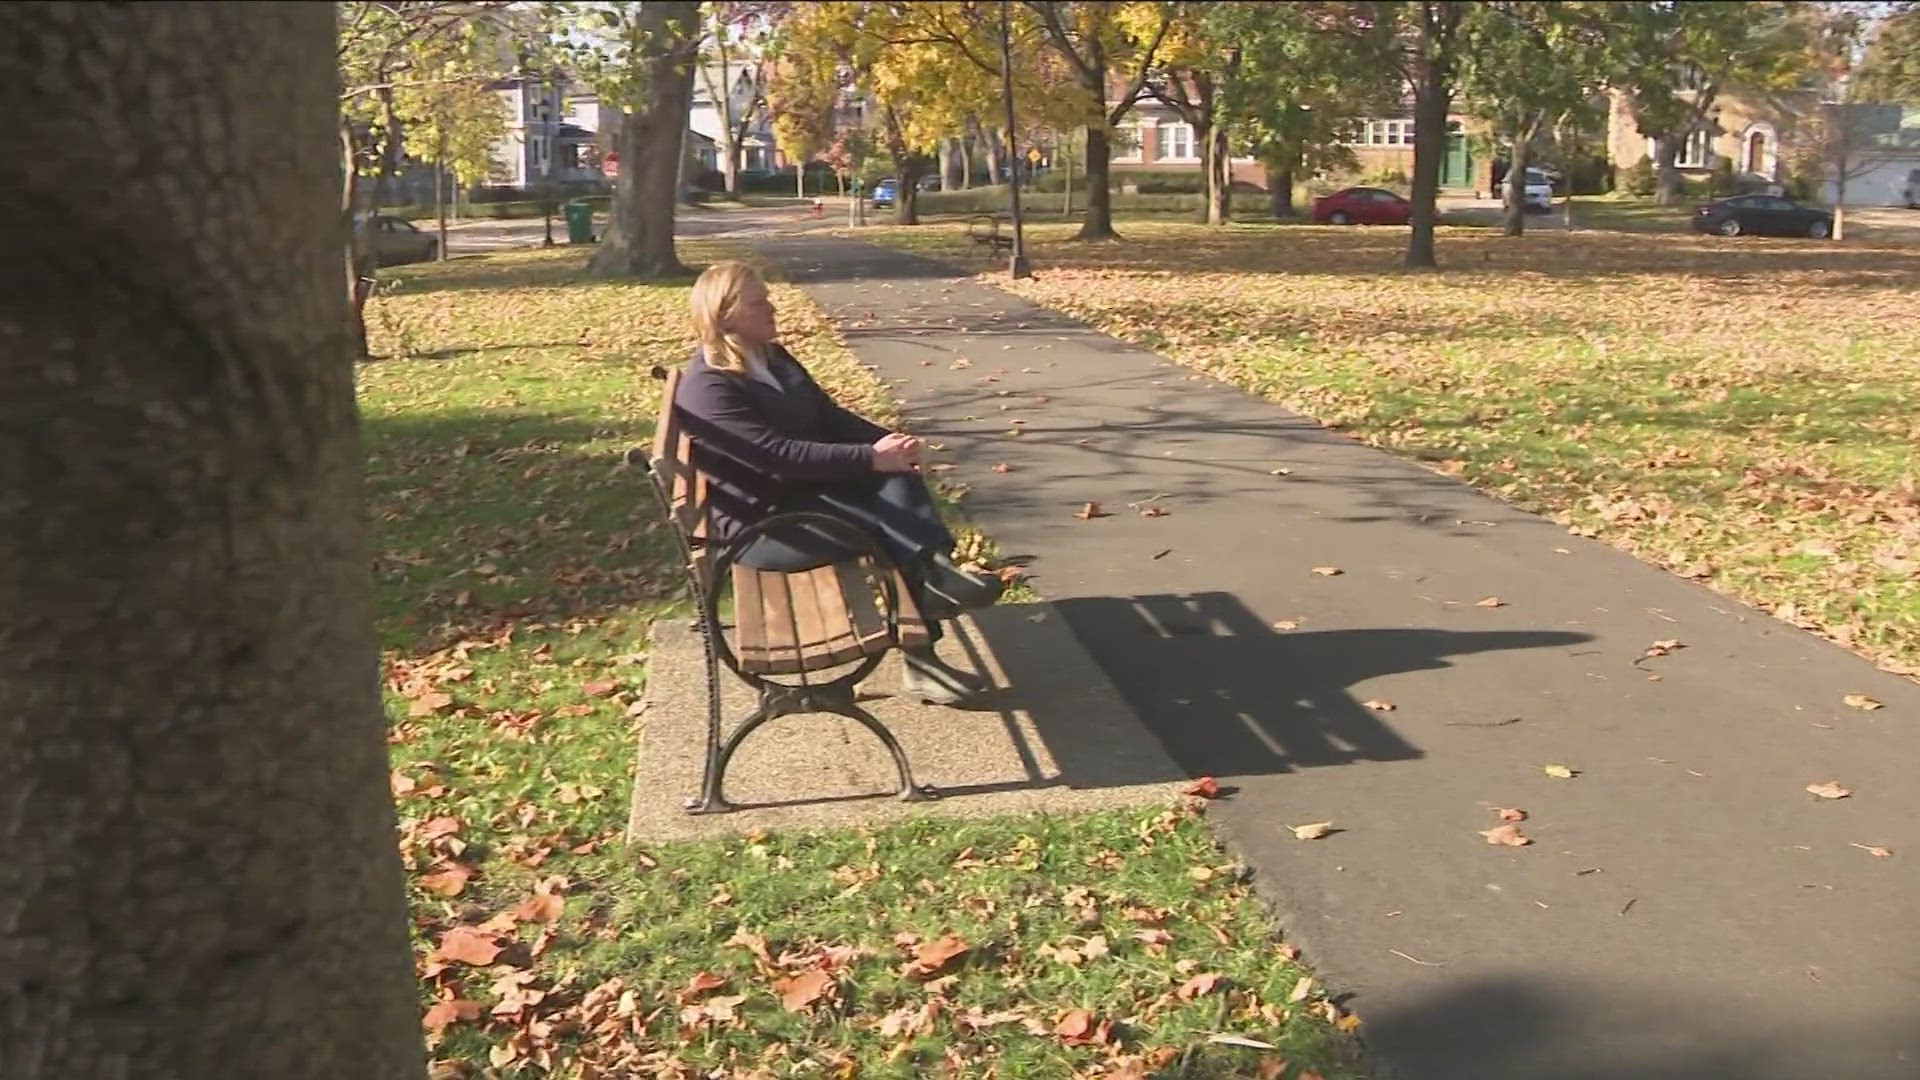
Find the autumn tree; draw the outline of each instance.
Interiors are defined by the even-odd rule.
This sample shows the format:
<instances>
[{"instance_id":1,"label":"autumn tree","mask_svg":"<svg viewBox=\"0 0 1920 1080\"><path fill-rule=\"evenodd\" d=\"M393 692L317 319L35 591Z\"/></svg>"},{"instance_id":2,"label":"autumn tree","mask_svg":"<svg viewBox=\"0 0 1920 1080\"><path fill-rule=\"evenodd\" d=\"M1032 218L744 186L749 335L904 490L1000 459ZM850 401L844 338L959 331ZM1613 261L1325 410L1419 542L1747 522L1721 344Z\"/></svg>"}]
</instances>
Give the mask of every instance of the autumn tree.
<instances>
[{"instance_id":1,"label":"autumn tree","mask_svg":"<svg viewBox=\"0 0 1920 1080\"><path fill-rule=\"evenodd\" d=\"M1623 82L1631 88L1631 103L1639 134L1653 140L1657 204L1669 205L1679 201L1681 190L1678 156L1691 137L1715 133L1714 115L1722 93L1732 87L1755 95L1801 88L1812 63L1815 25L1806 6L1773 0L1718 0L1710 3L1646 4L1622 5L1617 32L1631 36L1629 52L1634 61Z\"/></svg>"},{"instance_id":2,"label":"autumn tree","mask_svg":"<svg viewBox=\"0 0 1920 1080\"><path fill-rule=\"evenodd\" d=\"M266 1077L282 1080L420 1080L425 1074L371 619L347 294L340 288L341 178L334 7L316 4L27 2L0 6L0 69L17 111L0 177L0 322L9 350L0 378L0 697L0 1072L9 1080Z\"/></svg>"},{"instance_id":3,"label":"autumn tree","mask_svg":"<svg viewBox=\"0 0 1920 1080\"><path fill-rule=\"evenodd\" d=\"M739 177L745 141L757 121L768 112L775 34L790 5L743 0L716 0L705 5L698 77L719 115L721 134L718 147L725 191L736 200L740 194Z\"/></svg>"},{"instance_id":4,"label":"autumn tree","mask_svg":"<svg viewBox=\"0 0 1920 1080\"><path fill-rule=\"evenodd\" d=\"M1883 18L1871 36L1858 73L1858 96L1863 100L1900 103L1920 107L1920 3L1899 4Z\"/></svg>"},{"instance_id":5,"label":"autumn tree","mask_svg":"<svg viewBox=\"0 0 1920 1080\"><path fill-rule=\"evenodd\" d=\"M338 69L338 134L342 184L340 196L346 283L351 301L350 325L359 351L365 355L364 305L373 281L374 259L350 221L355 209L372 214L382 206L404 159L405 139L400 100L407 92L427 90L448 81L466 83L511 71L510 63L498 62L512 53L499 46L515 24L506 4L479 0L351 0L340 4L335 56Z\"/></svg>"},{"instance_id":6,"label":"autumn tree","mask_svg":"<svg viewBox=\"0 0 1920 1080\"><path fill-rule=\"evenodd\" d=\"M1448 119L1457 89L1463 41L1462 27L1472 6L1459 0L1406 0L1402 3L1378 5L1380 20L1391 20L1393 68L1413 96L1414 158L1411 185L1411 231L1404 264L1411 268L1430 268L1437 265L1435 241L1440 170L1448 139ZM1350 30L1361 37L1373 33L1372 20L1360 20Z\"/></svg>"},{"instance_id":7,"label":"autumn tree","mask_svg":"<svg viewBox=\"0 0 1920 1080\"><path fill-rule=\"evenodd\" d=\"M1141 86L1145 93L1170 109L1192 129L1195 148L1201 160L1203 200L1198 216L1205 224L1225 224L1230 216L1231 177L1228 129L1221 112L1224 84L1231 82L1242 64L1243 51L1237 39L1214 32L1229 20L1208 19L1210 10L1228 5L1183 2L1174 5L1174 16ZM1135 4L1123 13L1136 21L1135 36L1152 32L1149 24L1161 15L1154 4ZM1259 22L1277 15L1272 3L1247 4Z\"/></svg>"},{"instance_id":8,"label":"autumn tree","mask_svg":"<svg viewBox=\"0 0 1920 1080\"><path fill-rule=\"evenodd\" d=\"M609 228L588 264L593 272L606 275L677 276L686 273L674 249L674 210L701 35L699 4L688 0L627 0L620 2L563 5L551 12L561 20L555 31L567 61L597 92L601 101L621 110L614 142L620 165L613 194Z\"/></svg>"},{"instance_id":9,"label":"autumn tree","mask_svg":"<svg viewBox=\"0 0 1920 1080\"><path fill-rule=\"evenodd\" d=\"M1462 98L1467 112L1484 120L1507 159L1504 233L1510 236L1522 235L1525 228L1525 177L1535 140L1575 116L1593 120L1594 102L1617 72L1609 42L1618 42L1609 15L1619 5L1558 0L1493 0L1475 7L1465 25L1462 55Z\"/></svg>"},{"instance_id":10,"label":"autumn tree","mask_svg":"<svg viewBox=\"0 0 1920 1080\"><path fill-rule=\"evenodd\" d=\"M1203 6L1207 35L1230 44L1236 61L1219 87L1220 112L1235 142L1260 160L1267 178L1271 213L1276 217L1291 216L1293 188L1300 177L1352 166L1355 158L1344 141L1357 119L1398 108L1405 87L1396 67L1394 21L1380 18L1375 5L1355 3L1224 3Z\"/></svg>"},{"instance_id":11,"label":"autumn tree","mask_svg":"<svg viewBox=\"0 0 1920 1080\"><path fill-rule=\"evenodd\" d=\"M1089 201L1077 239L1112 239L1118 237L1113 227L1110 178L1111 132L1137 105L1161 48L1182 10L1170 2L1147 5L1145 11L1134 5L1106 0L1027 0L1026 6L1034 13L1053 47L1070 68L1082 92L1084 112L1081 123L1085 130L1084 164Z\"/></svg>"},{"instance_id":12,"label":"autumn tree","mask_svg":"<svg viewBox=\"0 0 1920 1080\"><path fill-rule=\"evenodd\" d=\"M828 152L837 137L836 125L845 91L839 80L839 66L834 56L793 48L782 42L768 82L767 97L776 145L796 167L797 194L804 197L806 163Z\"/></svg>"},{"instance_id":13,"label":"autumn tree","mask_svg":"<svg viewBox=\"0 0 1920 1080\"><path fill-rule=\"evenodd\" d=\"M485 181L494 169L493 147L506 136L509 119L508 106L462 50L448 48L442 43L421 43L419 52L439 54L421 57L414 65L422 78L394 90L393 110L403 133L403 143L409 158L435 165L435 207L439 233L438 258L445 261L447 254L447 224L449 196ZM453 193L448 191L448 180L455 185Z\"/></svg>"},{"instance_id":14,"label":"autumn tree","mask_svg":"<svg viewBox=\"0 0 1920 1080\"><path fill-rule=\"evenodd\" d=\"M1875 101L1870 95L1873 51L1888 24L1871 20L1859 8L1848 4L1823 4L1812 50L1820 101L1794 128L1784 148L1798 174L1811 181L1830 186L1833 193L1832 238L1842 240L1846 236L1848 194L1851 185L1883 167L1887 161L1911 154L1915 148L1900 140L1900 104Z\"/></svg>"}]
</instances>

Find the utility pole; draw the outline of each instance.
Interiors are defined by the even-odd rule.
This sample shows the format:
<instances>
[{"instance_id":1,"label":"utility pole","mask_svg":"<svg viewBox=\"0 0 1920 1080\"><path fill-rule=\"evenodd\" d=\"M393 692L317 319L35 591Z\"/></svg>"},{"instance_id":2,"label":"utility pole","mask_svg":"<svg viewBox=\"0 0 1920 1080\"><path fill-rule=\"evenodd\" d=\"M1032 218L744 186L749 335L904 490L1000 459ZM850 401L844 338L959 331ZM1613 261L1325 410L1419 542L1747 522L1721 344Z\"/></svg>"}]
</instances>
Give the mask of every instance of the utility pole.
<instances>
[{"instance_id":1,"label":"utility pole","mask_svg":"<svg viewBox=\"0 0 1920 1080\"><path fill-rule=\"evenodd\" d=\"M1007 145L1007 159L1009 166L1009 191L1013 237L1011 249L1009 272L1012 279L1030 278L1032 274L1024 249L1023 226L1020 198L1020 163L1017 153L1016 117L1011 70L1011 51L1008 15L1008 0L999 0L999 29L1002 58L1002 79L1006 113Z\"/></svg>"}]
</instances>

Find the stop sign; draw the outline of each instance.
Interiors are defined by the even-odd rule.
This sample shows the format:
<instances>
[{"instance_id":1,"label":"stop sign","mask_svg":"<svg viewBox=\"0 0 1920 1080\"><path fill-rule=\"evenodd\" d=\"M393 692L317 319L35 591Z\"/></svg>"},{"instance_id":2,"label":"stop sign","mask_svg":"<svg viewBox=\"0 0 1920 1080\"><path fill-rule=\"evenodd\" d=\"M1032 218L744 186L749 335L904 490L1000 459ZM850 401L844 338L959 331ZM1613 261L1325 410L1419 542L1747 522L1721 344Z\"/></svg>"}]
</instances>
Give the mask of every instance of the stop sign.
<instances>
[{"instance_id":1,"label":"stop sign","mask_svg":"<svg viewBox=\"0 0 1920 1080\"><path fill-rule=\"evenodd\" d=\"M617 177L619 169L619 164L617 151L609 151L604 158L600 169L604 175L610 178Z\"/></svg>"}]
</instances>

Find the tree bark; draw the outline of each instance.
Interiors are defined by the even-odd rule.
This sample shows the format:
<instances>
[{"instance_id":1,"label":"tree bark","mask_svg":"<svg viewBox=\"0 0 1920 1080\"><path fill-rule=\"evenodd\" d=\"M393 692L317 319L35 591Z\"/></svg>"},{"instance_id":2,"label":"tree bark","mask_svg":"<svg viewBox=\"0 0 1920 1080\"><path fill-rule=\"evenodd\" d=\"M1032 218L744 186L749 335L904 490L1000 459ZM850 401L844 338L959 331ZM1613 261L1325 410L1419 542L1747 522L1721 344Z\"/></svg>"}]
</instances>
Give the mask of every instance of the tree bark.
<instances>
[{"instance_id":1,"label":"tree bark","mask_svg":"<svg viewBox=\"0 0 1920 1080\"><path fill-rule=\"evenodd\" d=\"M442 138L438 150L440 161L436 162L435 181L435 198L438 234L437 261L446 261L448 257L447 249L448 227L448 209L447 205L448 171L444 164L446 153L446 140Z\"/></svg>"},{"instance_id":2,"label":"tree bark","mask_svg":"<svg viewBox=\"0 0 1920 1080\"><path fill-rule=\"evenodd\" d=\"M1410 268L1431 268L1437 266L1435 235L1440 170L1447 141L1447 116L1450 95L1448 86L1437 65L1430 64L1417 86L1415 108L1415 156L1411 190L1411 232L1405 263Z\"/></svg>"},{"instance_id":3,"label":"tree bark","mask_svg":"<svg viewBox=\"0 0 1920 1080\"><path fill-rule=\"evenodd\" d=\"M1110 147L1108 135L1103 125L1089 125L1086 129L1085 177L1086 181L1086 208L1081 229L1076 235L1076 239L1118 239L1112 224L1112 202L1110 184Z\"/></svg>"},{"instance_id":4,"label":"tree bark","mask_svg":"<svg viewBox=\"0 0 1920 1080\"><path fill-rule=\"evenodd\" d=\"M1662 206L1675 205L1681 200L1681 177L1676 164L1680 146L1688 136L1684 135L1678 137L1658 139L1655 144L1655 203Z\"/></svg>"},{"instance_id":5,"label":"tree bark","mask_svg":"<svg viewBox=\"0 0 1920 1080\"><path fill-rule=\"evenodd\" d=\"M349 304L348 331L357 358L366 358L370 352L364 317L364 306L372 291L378 261L367 251L364 238L354 226L358 197L357 157L351 127L343 118L339 118L337 135L341 151L341 224L346 237L344 266Z\"/></svg>"},{"instance_id":6,"label":"tree bark","mask_svg":"<svg viewBox=\"0 0 1920 1080\"><path fill-rule=\"evenodd\" d=\"M1293 190L1295 178L1301 155L1292 149L1270 145L1262 156L1262 164L1266 177L1270 214L1276 219L1291 218L1294 214Z\"/></svg>"},{"instance_id":7,"label":"tree bark","mask_svg":"<svg viewBox=\"0 0 1920 1080\"><path fill-rule=\"evenodd\" d=\"M981 130L981 138L988 175L988 186L1002 184L1001 169L1001 147L1003 143L1000 128L983 126Z\"/></svg>"},{"instance_id":8,"label":"tree bark","mask_svg":"<svg viewBox=\"0 0 1920 1080\"><path fill-rule=\"evenodd\" d=\"M1209 135L1208 167L1209 173L1208 224L1222 225L1231 221L1232 172L1231 154L1227 130L1224 125L1215 125Z\"/></svg>"},{"instance_id":9,"label":"tree bark","mask_svg":"<svg viewBox=\"0 0 1920 1080\"><path fill-rule=\"evenodd\" d=\"M370 610L348 300L340 281L342 243L333 6L313 4L38 4L0 7L0 72L17 111L0 172L0 468L0 942L0 1075L12 1080L196 1080L212 1078L420 1080L425 1074Z\"/></svg>"},{"instance_id":10,"label":"tree bark","mask_svg":"<svg viewBox=\"0 0 1920 1080\"><path fill-rule=\"evenodd\" d=\"M617 137L620 167L611 204L610 223L588 266L595 274L669 278L687 273L674 251L674 204L690 107L699 32L699 3L686 0L660 0L642 5L636 17L644 34L642 47L632 62L639 66L647 90L639 108L623 114Z\"/></svg>"},{"instance_id":11,"label":"tree bark","mask_svg":"<svg viewBox=\"0 0 1920 1080\"><path fill-rule=\"evenodd\" d=\"M1523 123L1512 133L1507 174L1505 180L1504 235L1511 237L1523 236L1525 229L1525 195L1526 191L1525 174L1529 161L1529 152L1535 126Z\"/></svg>"},{"instance_id":12,"label":"tree bark","mask_svg":"<svg viewBox=\"0 0 1920 1080\"><path fill-rule=\"evenodd\" d=\"M1414 67L1415 162L1411 186L1411 232L1405 263L1410 268L1431 268L1437 266L1435 235L1440 168L1448 141L1447 121L1453 88L1454 34L1464 13L1463 5L1445 0L1425 0L1416 6L1418 59Z\"/></svg>"}]
</instances>

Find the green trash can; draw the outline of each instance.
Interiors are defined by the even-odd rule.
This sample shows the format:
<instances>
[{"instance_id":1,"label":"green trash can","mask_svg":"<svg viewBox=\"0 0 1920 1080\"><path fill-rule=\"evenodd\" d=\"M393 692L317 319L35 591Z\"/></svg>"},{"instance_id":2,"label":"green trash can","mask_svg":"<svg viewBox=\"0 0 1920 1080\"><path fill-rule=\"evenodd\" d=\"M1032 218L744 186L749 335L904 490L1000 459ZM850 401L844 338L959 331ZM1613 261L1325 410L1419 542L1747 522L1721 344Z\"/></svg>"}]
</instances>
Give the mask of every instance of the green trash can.
<instances>
[{"instance_id":1,"label":"green trash can","mask_svg":"<svg viewBox=\"0 0 1920 1080\"><path fill-rule=\"evenodd\" d=\"M593 227L593 206L584 200L572 200L563 205L567 226L569 244L584 244L594 242Z\"/></svg>"}]
</instances>

